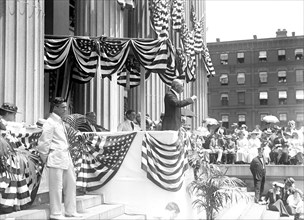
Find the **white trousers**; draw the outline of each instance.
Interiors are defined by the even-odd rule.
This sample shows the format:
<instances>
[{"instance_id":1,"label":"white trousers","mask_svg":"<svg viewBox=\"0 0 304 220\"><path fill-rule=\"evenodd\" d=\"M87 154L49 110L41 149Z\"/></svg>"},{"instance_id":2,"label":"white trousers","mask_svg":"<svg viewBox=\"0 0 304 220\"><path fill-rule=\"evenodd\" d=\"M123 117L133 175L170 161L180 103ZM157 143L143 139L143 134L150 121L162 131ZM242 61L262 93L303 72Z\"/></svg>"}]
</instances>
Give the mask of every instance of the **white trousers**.
<instances>
[{"instance_id":1,"label":"white trousers","mask_svg":"<svg viewBox=\"0 0 304 220\"><path fill-rule=\"evenodd\" d=\"M62 197L62 190L63 192L64 198L64 202L65 214L72 214L76 213L76 176L74 170L74 168L72 163L71 162L67 170L49 167L49 187L50 209L50 215L61 215L62 213L61 207Z\"/></svg>"}]
</instances>

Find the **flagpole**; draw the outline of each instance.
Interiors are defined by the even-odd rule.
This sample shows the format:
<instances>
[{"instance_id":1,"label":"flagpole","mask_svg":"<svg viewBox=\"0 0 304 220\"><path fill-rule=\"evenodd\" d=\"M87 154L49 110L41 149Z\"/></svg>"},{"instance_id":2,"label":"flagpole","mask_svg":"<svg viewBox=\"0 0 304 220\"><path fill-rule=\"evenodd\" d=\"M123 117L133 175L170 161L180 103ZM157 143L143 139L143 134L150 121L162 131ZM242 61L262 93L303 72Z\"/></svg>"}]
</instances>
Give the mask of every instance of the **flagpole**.
<instances>
[{"instance_id":1,"label":"flagpole","mask_svg":"<svg viewBox=\"0 0 304 220\"><path fill-rule=\"evenodd\" d=\"M146 116L145 101L146 101L145 92L145 69L141 64L140 67L140 98L140 102L141 110L140 108L141 114L141 128L144 132L146 129L146 119L145 121Z\"/></svg>"}]
</instances>

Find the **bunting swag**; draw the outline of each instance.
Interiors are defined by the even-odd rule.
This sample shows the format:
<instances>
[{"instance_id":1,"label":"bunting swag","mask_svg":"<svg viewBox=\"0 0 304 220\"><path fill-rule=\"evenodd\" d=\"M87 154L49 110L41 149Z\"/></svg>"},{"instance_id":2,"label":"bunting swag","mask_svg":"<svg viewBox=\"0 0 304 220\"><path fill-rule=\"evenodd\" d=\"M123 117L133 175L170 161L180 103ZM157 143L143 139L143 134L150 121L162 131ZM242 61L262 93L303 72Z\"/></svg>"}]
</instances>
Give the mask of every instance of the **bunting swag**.
<instances>
[{"instance_id":1,"label":"bunting swag","mask_svg":"<svg viewBox=\"0 0 304 220\"><path fill-rule=\"evenodd\" d=\"M26 209L34 202L40 183L43 166L35 147L37 144L37 140L40 136L41 132L30 134L27 133L23 135L6 133L1 136L0 151L0 214ZM19 138L21 138L24 142L23 144Z\"/></svg>"},{"instance_id":2,"label":"bunting swag","mask_svg":"<svg viewBox=\"0 0 304 220\"><path fill-rule=\"evenodd\" d=\"M102 136L97 133L84 133L85 144L80 147L75 147L70 149L74 164L77 176L76 185L84 191L92 191L100 188L106 184L116 174L124 160L125 157L136 135L136 132L123 135L107 136Z\"/></svg>"},{"instance_id":3,"label":"bunting swag","mask_svg":"<svg viewBox=\"0 0 304 220\"><path fill-rule=\"evenodd\" d=\"M85 83L91 80L95 75L97 68L98 55L94 49L96 44L93 40L88 37L60 37L53 39L46 36L44 47L44 66L46 70L52 70L60 68L66 60L69 54L73 54L75 61L75 65L71 74L72 79L76 80L76 81L81 83Z\"/></svg>"},{"instance_id":4,"label":"bunting swag","mask_svg":"<svg viewBox=\"0 0 304 220\"><path fill-rule=\"evenodd\" d=\"M147 172L147 178L160 187L168 191L176 192L181 188L183 183L184 177L184 172L188 169L188 164L186 155L186 151L182 143L182 137L180 136L177 141L171 144L166 144L162 143L152 136L146 132L142 144L142 161L141 168Z\"/></svg>"}]
</instances>

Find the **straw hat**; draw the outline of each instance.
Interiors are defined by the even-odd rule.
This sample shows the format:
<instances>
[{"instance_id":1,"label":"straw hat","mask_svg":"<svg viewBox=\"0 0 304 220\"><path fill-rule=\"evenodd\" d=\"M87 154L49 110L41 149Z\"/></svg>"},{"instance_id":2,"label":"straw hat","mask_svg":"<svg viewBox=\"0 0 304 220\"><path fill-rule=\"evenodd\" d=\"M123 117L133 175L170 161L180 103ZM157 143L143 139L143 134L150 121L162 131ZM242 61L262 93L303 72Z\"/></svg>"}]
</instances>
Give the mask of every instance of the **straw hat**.
<instances>
[{"instance_id":1,"label":"straw hat","mask_svg":"<svg viewBox=\"0 0 304 220\"><path fill-rule=\"evenodd\" d=\"M7 111L5 112L15 113L19 113L18 111L18 107L14 104L6 102L5 104L4 102L0 108L2 110Z\"/></svg>"}]
</instances>

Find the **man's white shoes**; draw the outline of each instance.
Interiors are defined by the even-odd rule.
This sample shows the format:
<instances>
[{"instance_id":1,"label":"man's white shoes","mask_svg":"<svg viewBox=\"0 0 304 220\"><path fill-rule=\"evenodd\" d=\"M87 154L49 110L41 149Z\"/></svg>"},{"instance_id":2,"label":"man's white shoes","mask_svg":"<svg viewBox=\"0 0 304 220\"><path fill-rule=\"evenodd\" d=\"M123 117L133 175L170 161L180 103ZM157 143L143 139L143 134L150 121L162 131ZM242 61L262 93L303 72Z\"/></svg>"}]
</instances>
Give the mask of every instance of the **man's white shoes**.
<instances>
[{"instance_id":1,"label":"man's white shoes","mask_svg":"<svg viewBox=\"0 0 304 220\"><path fill-rule=\"evenodd\" d=\"M81 218L82 216L82 215L78 213L68 214L66 212L65 217L68 218Z\"/></svg>"},{"instance_id":2,"label":"man's white shoes","mask_svg":"<svg viewBox=\"0 0 304 220\"><path fill-rule=\"evenodd\" d=\"M50 220L60 220L67 219L65 216L61 215L50 215Z\"/></svg>"}]
</instances>

